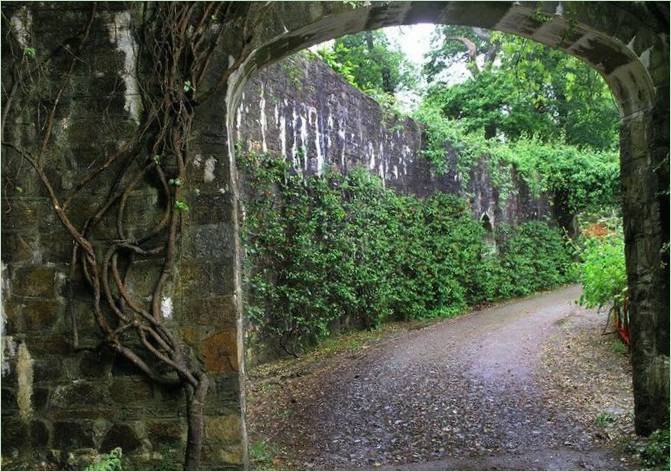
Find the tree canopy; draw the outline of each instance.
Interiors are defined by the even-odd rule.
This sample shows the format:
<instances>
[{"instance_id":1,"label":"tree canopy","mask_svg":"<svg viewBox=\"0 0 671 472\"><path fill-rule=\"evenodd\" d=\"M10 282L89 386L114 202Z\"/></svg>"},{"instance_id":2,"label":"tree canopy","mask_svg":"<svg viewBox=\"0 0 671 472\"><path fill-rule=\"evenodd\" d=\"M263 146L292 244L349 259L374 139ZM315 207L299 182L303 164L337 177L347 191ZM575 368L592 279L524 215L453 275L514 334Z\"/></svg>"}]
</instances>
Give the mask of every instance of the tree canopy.
<instances>
[{"instance_id":1,"label":"tree canopy","mask_svg":"<svg viewBox=\"0 0 671 472\"><path fill-rule=\"evenodd\" d=\"M415 67L400 50L392 45L382 30L365 32L336 39L332 47L319 49L318 53L331 67L342 75L354 86L365 92L375 95L382 93L392 95L397 92L413 88L418 80L418 72Z\"/></svg>"},{"instance_id":2,"label":"tree canopy","mask_svg":"<svg viewBox=\"0 0 671 472\"><path fill-rule=\"evenodd\" d=\"M459 120L470 131L483 131L488 138L498 134L514 140L524 135L535 135L543 141L563 139L566 143L606 150L617 148L618 116L616 105L606 84L596 71L572 56L524 38L480 29L455 26L445 26L438 29L433 41L435 48L428 56L423 71L432 82L425 99L439 106L446 117ZM444 78L450 67L459 61L466 62L473 77L460 84L448 86Z\"/></svg>"}]
</instances>

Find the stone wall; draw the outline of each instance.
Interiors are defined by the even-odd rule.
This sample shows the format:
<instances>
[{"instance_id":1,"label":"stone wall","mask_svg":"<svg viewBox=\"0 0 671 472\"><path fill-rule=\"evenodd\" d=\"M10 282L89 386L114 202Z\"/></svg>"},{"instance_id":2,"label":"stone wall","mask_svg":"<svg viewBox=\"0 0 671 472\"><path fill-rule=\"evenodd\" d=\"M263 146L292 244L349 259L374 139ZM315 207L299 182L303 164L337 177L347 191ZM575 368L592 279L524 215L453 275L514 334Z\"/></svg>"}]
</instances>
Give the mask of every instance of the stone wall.
<instances>
[{"instance_id":1,"label":"stone wall","mask_svg":"<svg viewBox=\"0 0 671 472\"><path fill-rule=\"evenodd\" d=\"M533 197L524 181L510 167L500 171L511 173L513 188L506 195L492 183L485 157L472 168L466 180L457 171L457 153L446 143L447 172L443 175L436 174L427 160L422 157L423 131L418 123L408 118L400 118L357 89L352 87L317 56L307 51L290 57L255 74L245 87L235 118L235 141L256 152L268 152L290 161L295 171L310 175L322 173L326 168L335 167L345 173L354 166L362 166L383 179L386 185L399 191L423 197L437 191L460 194L469 199L474 216L481 219L485 214L493 225L503 222L516 224L526 220L550 215L549 201L546 196Z\"/></svg>"},{"instance_id":2,"label":"stone wall","mask_svg":"<svg viewBox=\"0 0 671 472\"><path fill-rule=\"evenodd\" d=\"M120 445L127 469L179 468L183 462L187 434L185 393L181 388L165 387L151 381L125 359L104 346L101 333L94 319L92 292L79 272L69 284L70 260L74 242L57 217L46 190L33 168L12 149L2 146L2 304L3 308L2 421L2 468L37 467L41 461L81 469L93 460L95 451L106 452ZM242 468L245 462L244 429L240 385L241 366L233 287L235 234L232 229L230 196L220 191L230 175L223 163L201 143L192 156L190 185L184 192L192 211L185 212L177 277L165 299L164 322L190 348L211 378L206 405L204 461L204 468ZM131 28L134 11L121 3L97 4L89 38L80 54L53 119L53 135L41 160L60 202L74 191L76 183L134 134L142 111L134 71L136 46ZM53 55L47 67L34 74L44 87L31 97L16 96L2 139L32 151L52 102L67 73L71 58L63 43L76 47L76 37L91 18L94 3L42 3L2 5L4 32L11 27L22 46L35 49L35 60L24 57L23 49L11 50L9 41L2 40L2 81L9 91L12 83L12 57L27 61L29 67ZM155 224L165 206L155 185L149 182L130 192L124 227L137 238ZM120 165L115 164L73 198L66 212L79 228L105 199ZM128 275L130 290L140 298L152 293L161 265L161 258L139 257ZM113 211L91 239L102 247L116 237ZM225 141L224 124L220 124L219 137L198 124L200 135ZM76 322L79 339L76 346L72 332Z\"/></svg>"}]
</instances>

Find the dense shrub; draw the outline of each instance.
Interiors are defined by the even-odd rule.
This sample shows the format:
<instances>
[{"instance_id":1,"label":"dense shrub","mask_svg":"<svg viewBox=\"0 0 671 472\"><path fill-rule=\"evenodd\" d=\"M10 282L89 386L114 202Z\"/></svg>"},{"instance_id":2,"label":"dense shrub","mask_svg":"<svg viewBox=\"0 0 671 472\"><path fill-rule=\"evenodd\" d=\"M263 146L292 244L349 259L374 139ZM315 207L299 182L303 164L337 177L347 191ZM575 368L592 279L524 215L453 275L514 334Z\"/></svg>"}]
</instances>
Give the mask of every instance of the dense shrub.
<instances>
[{"instance_id":1,"label":"dense shrub","mask_svg":"<svg viewBox=\"0 0 671 472\"><path fill-rule=\"evenodd\" d=\"M453 195L438 193L424 199L400 195L383 187L381 180L361 168L344 175L331 171L322 176L303 176L293 173L284 161L264 155L248 155L241 163L245 178L246 215L243 227L246 258L247 317L260 335L275 342L287 352L295 353L304 346L329 336L334 330L344 326L370 328L386 320L403 320L453 316L480 302L525 294L567 282L570 257L560 233L543 222L528 223L515 228L503 227L497 237L501 242L498 255L485 242L485 229L472 217L465 201Z\"/></svg>"},{"instance_id":2,"label":"dense shrub","mask_svg":"<svg viewBox=\"0 0 671 472\"><path fill-rule=\"evenodd\" d=\"M624 251L624 240L621 226L618 222L614 223L608 221L591 225L594 228L603 228L603 231L584 231L579 243L581 263L579 267L579 277L583 287L583 293L579 302L587 307L600 307L608 305L619 306L625 302L627 284Z\"/></svg>"},{"instance_id":3,"label":"dense shrub","mask_svg":"<svg viewBox=\"0 0 671 472\"><path fill-rule=\"evenodd\" d=\"M669 449L670 440L669 429L668 426L663 429L653 432L648 439L647 443L640 451L641 462L644 467L653 469L654 470L670 470L669 464L670 458L670 447Z\"/></svg>"},{"instance_id":4,"label":"dense shrub","mask_svg":"<svg viewBox=\"0 0 671 472\"><path fill-rule=\"evenodd\" d=\"M481 133L469 132L462 123L444 117L436 104L426 100L413 117L423 125L426 136L426 148L421 152L439 174L448 171L445 156L446 142L457 152L457 172L464 188L468 182L472 168L484 157L492 182L505 194L511 185L511 166L522 177L534 195L544 192L552 196L554 203L572 215L619 204L620 197L619 154L613 151L601 151L567 144L561 141L544 142L537 138L523 136L514 141L501 141L497 139L485 139Z\"/></svg>"}]
</instances>

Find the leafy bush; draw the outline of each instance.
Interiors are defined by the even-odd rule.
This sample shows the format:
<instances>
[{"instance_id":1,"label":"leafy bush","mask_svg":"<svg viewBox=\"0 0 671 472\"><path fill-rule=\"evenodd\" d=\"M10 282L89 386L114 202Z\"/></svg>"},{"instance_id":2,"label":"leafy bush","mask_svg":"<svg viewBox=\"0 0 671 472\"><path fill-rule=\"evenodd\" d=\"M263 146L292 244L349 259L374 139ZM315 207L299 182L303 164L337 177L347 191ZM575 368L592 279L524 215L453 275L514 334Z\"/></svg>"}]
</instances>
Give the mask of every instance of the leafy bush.
<instances>
[{"instance_id":1,"label":"leafy bush","mask_svg":"<svg viewBox=\"0 0 671 472\"><path fill-rule=\"evenodd\" d=\"M275 342L288 353L297 354L304 346L313 344L344 327L371 328L386 320L404 320L455 316L476 303L529 293L568 282L569 252L560 233L541 221L501 230L501 254L494 254L485 242L485 229L471 215L467 203L456 196L438 193L424 199L400 195L384 187L381 180L362 169L354 169L347 175L329 172L322 176L303 176L293 173L284 161L265 155L248 155L240 161L245 176L246 214L243 225L247 301L246 310L253 329L262 337Z\"/></svg>"},{"instance_id":2,"label":"leafy bush","mask_svg":"<svg viewBox=\"0 0 671 472\"><path fill-rule=\"evenodd\" d=\"M596 416L594 421L595 425L599 427L604 428L616 421L616 417L608 412L602 412Z\"/></svg>"},{"instance_id":3,"label":"leafy bush","mask_svg":"<svg viewBox=\"0 0 671 472\"><path fill-rule=\"evenodd\" d=\"M652 468L656 470L669 470L670 451L669 444L670 443L669 428L666 429L658 430L651 434L646 445L641 449L640 454L642 464L646 467Z\"/></svg>"},{"instance_id":4,"label":"leafy bush","mask_svg":"<svg viewBox=\"0 0 671 472\"><path fill-rule=\"evenodd\" d=\"M260 440L250 444L249 451L250 460L255 470L272 470L274 466L272 462L276 454L276 450L271 444L264 440Z\"/></svg>"},{"instance_id":5,"label":"leafy bush","mask_svg":"<svg viewBox=\"0 0 671 472\"><path fill-rule=\"evenodd\" d=\"M491 301L527 295L540 290L552 288L573 281L571 251L566 240L558 229L540 221L531 221L517 226L501 225L496 229L496 237L499 242L499 254L488 254L476 268L476 292L480 294L480 301Z\"/></svg>"},{"instance_id":6,"label":"leafy bush","mask_svg":"<svg viewBox=\"0 0 671 472\"><path fill-rule=\"evenodd\" d=\"M580 303L588 308L601 307L610 304L619 305L623 304L626 294L627 285L624 254L624 240L621 232L615 232L602 236L585 236L582 242L580 272L580 281L583 286L583 292L580 299Z\"/></svg>"},{"instance_id":7,"label":"leafy bush","mask_svg":"<svg viewBox=\"0 0 671 472\"><path fill-rule=\"evenodd\" d=\"M440 105L428 98L412 117L424 125L427 145L422 155L429 161L436 172L443 174L447 171L445 155L447 145L457 152L457 173L464 189L468 183L470 171L484 157L493 184L505 193L511 186L511 168L515 169L536 196L543 192L552 196L555 205L572 214L617 205L620 199L619 156L615 151L601 151L569 145L560 140L549 143L534 137L523 136L515 141L502 142L497 139L485 139L484 134L471 131L462 123L445 117L440 110Z\"/></svg>"},{"instance_id":8,"label":"leafy bush","mask_svg":"<svg viewBox=\"0 0 671 472\"><path fill-rule=\"evenodd\" d=\"M122 450L119 446L111 451L107 454L102 454L93 464L89 465L86 469L88 471L117 471L122 470L122 465L121 460L122 454Z\"/></svg>"}]
</instances>

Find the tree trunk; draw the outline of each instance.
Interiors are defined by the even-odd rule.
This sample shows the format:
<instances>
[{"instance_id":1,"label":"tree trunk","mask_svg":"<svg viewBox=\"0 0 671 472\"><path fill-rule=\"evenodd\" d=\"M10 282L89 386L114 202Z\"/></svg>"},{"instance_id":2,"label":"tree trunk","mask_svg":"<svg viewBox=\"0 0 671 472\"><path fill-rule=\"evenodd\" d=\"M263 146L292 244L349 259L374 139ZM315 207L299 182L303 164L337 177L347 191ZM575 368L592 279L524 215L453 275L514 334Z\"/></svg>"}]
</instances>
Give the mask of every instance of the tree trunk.
<instances>
[{"instance_id":1,"label":"tree trunk","mask_svg":"<svg viewBox=\"0 0 671 472\"><path fill-rule=\"evenodd\" d=\"M204 420L203 411L209 382L206 375L202 374L195 389L191 386L186 387L188 434L185 456L184 470L199 470L204 431Z\"/></svg>"}]
</instances>

